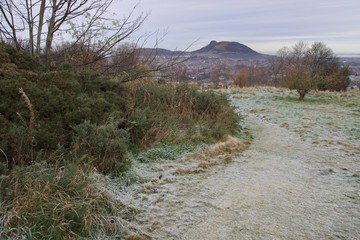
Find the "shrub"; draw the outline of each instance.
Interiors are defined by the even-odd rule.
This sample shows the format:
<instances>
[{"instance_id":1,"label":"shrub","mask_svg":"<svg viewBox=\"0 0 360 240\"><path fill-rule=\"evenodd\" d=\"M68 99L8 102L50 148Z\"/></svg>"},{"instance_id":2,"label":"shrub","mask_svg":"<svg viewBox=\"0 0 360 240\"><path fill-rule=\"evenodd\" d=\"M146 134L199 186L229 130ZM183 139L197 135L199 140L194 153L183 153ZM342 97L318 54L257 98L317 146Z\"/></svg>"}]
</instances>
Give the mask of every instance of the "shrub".
<instances>
[{"instance_id":1,"label":"shrub","mask_svg":"<svg viewBox=\"0 0 360 240\"><path fill-rule=\"evenodd\" d=\"M319 82L318 87L319 90L324 91L328 90L331 91L345 91L350 82L350 80L348 76L350 75L350 71L347 67L333 66L331 70L331 74L322 77Z\"/></svg>"},{"instance_id":2,"label":"shrub","mask_svg":"<svg viewBox=\"0 0 360 240\"><path fill-rule=\"evenodd\" d=\"M0 81L0 94L4 100L0 105L1 122L5 123L0 125L0 146L7 155L9 159L13 160L14 164L27 164L31 162L31 153L23 147L29 146L33 152L43 151L48 154L57 149L59 145L69 148L73 140L73 128L87 120L99 125L104 124L112 113L116 111L123 112L126 104L122 92L122 88L119 83L115 83L108 79L100 79L99 75L88 72L68 72L64 70L62 71L46 72L39 74L39 78L35 79L30 79L24 78L22 72L15 76L8 74ZM30 112L26 103L22 100L19 92L19 88L23 88L32 104L35 121L32 128L31 137L26 131L28 122L30 118ZM5 158L1 154L0 162L7 164Z\"/></svg>"},{"instance_id":3,"label":"shrub","mask_svg":"<svg viewBox=\"0 0 360 240\"><path fill-rule=\"evenodd\" d=\"M300 100L304 99L305 95L311 90L328 90L335 91L346 90L347 85L349 82L348 78L349 72L348 68L341 67L339 60L334 55L331 49L327 47L324 43L316 42L309 47L304 42L299 42L290 49L285 47L278 52L279 57L276 60L277 69L280 69L281 76L280 85L284 87L297 90Z\"/></svg>"},{"instance_id":4,"label":"shrub","mask_svg":"<svg viewBox=\"0 0 360 240\"><path fill-rule=\"evenodd\" d=\"M185 84L178 85L162 84L155 82L144 82L140 83L132 83L127 86L129 103L126 111L131 143L137 146L150 146L155 143L163 140L170 141L182 141L185 139L191 139L195 141L202 140L206 142L211 142L225 135L235 133L238 128L239 117L230 105L225 95L218 93L200 91Z\"/></svg>"},{"instance_id":5,"label":"shrub","mask_svg":"<svg viewBox=\"0 0 360 240\"><path fill-rule=\"evenodd\" d=\"M25 51L19 51L9 45L4 43L0 43L0 63L12 63L17 66L18 69L36 71L40 70L42 66L40 60L37 58L35 58Z\"/></svg>"},{"instance_id":6,"label":"shrub","mask_svg":"<svg viewBox=\"0 0 360 240\"><path fill-rule=\"evenodd\" d=\"M120 174L128 169L130 165L130 161L127 156L128 134L125 130L117 128L117 124L113 122L108 123L102 126L98 126L87 121L82 124L80 124L74 128L74 135L71 149L75 158L79 158L97 168L98 171L104 174Z\"/></svg>"}]
</instances>

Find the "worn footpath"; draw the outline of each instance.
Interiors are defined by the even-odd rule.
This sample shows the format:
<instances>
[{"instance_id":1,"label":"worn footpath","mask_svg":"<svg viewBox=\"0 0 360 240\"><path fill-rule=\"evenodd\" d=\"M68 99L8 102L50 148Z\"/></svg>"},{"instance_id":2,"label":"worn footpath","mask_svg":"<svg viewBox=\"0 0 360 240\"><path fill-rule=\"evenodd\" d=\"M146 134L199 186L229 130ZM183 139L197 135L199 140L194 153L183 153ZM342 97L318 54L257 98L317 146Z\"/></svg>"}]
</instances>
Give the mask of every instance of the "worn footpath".
<instances>
[{"instance_id":1,"label":"worn footpath","mask_svg":"<svg viewBox=\"0 0 360 240\"><path fill-rule=\"evenodd\" d=\"M151 168L154 181L145 183L140 189L149 189L146 191L137 189L131 201L138 208L143 210L137 216L133 227L145 237L155 239L360 239L360 141L357 135L360 126L355 124L360 118L354 104L347 108L334 102L320 104L309 102L296 104L284 102L284 93L261 92L255 91L251 93L239 93L231 96L231 101L245 117L244 121L248 131L252 134L253 140L250 147L230 163L216 166L203 172L182 175L174 174L175 170L190 162L183 161L154 164ZM354 135L346 134L346 131L355 131ZM346 118L348 125L342 123Z\"/></svg>"}]
</instances>

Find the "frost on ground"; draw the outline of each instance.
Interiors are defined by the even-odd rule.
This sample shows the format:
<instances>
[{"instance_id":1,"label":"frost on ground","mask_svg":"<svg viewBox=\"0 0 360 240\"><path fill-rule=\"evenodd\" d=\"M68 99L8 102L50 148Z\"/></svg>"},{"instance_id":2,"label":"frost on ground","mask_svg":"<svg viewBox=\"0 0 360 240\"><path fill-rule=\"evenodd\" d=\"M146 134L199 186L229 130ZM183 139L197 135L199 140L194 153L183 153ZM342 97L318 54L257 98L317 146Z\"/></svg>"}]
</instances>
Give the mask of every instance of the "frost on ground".
<instances>
[{"instance_id":1,"label":"frost on ground","mask_svg":"<svg viewBox=\"0 0 360 240\"><path fill-rule=\"evenodd\" d=\"M269 88L239 90L230 96L231 102L244 117L245 128L254 136L250 147L242 153L229 154L236 149L245 150L247 143L230 138L221 145L212 147L195 154L188 155L178 160L166 161L150 164L139 164L136 169L142 177L140 184L133 185L117 196L137 210L135 220L126 226L133 239L360 239L360 96L359 92L337 93L315 93L306 97L302 102L296 100L297 96L293 92Z\"/></svg>"},{"instance_id":2,"label":"frost on ground","mask_svg":"<svg viewBox=\"0 0 360 240\"><path fill-rule=\"evenodd\" d=\"M356 155L360 154L360 129L359 125L360 119L360 95L359 91L351 91L343 93L320 92L312 94L306 97L304 101L297 101L298 95L292 91L268 88L259 90L253 89L244 93L236 94L232 95L232 101L236 105L239 112L253 115L263 120L268 123L277 125L296 133L303 140L312 143L321 147L335 148L346 152L350 155Z\"/></svg>"}]
</instances>

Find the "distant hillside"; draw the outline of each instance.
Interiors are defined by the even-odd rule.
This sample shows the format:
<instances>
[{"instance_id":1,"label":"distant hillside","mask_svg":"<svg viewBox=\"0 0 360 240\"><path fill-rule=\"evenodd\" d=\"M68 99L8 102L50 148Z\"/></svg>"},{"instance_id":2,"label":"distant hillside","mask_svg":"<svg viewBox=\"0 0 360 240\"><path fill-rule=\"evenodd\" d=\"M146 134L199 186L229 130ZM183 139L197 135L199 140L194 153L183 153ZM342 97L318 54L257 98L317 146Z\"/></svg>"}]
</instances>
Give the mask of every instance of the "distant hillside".
<instances>
[{"instance_id":1,"label":"distant hillside","mask_svg":"<svg viewBox=\"0 0 360 240\"><path fill-rule=\"evenodd\" d=\"M178 55L182 53L181 51L173 51L161 48L142 48L143 53L148 54L152 54L158 56L171 56Z\"/></svg>"},{"instance_id":2,"label":"distant hillside","mask_svg":"<svg viewBox=\"0 0 360 240\"><path fill-rule=\"evenodd\" d=\"M268 56L257 52L245 45L237 42L233 42L223 41L219 42L215 41L211 41L208 45L200 49L190 52L185 52L194 56L198 55L205 56L210 56L208 55L215 56L225 58L243 58L247 59L262 58L266 58L270 56ZM147 53L150 53L159 56L172 56L181 54L181 51L173 51L159 48L159 49L144 48L143 50Z\"/></svg>"},{"instance_id":3,"label":"distant hillside","mask_svg":"<svg viewBox=\"0 0 360 240\"><path fill-rule=\"evenodd\" d=\"M211 41L208 45L198 50L194 51L193 52L193 53L200 54L217 54L232 53L239 54L256 55L260 54L247 46L243 44L237 42L233 42L223 41L221 42Z\"/></svg>"}]
</instances>

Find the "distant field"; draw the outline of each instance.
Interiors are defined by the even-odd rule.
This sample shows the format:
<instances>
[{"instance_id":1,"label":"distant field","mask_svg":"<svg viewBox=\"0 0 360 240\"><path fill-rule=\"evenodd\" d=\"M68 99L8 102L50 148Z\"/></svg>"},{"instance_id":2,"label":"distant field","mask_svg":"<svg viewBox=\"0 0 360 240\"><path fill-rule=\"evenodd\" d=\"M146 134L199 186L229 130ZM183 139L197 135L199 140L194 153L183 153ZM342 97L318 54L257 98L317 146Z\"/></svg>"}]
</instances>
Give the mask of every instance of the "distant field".
<instances>
[{"instance_id":1,"label":"distant field","mask_svg":"<svg viewBox=\"0 0 360 240\"><path fill-rule=\"evenodd\" d=\"M360 129L359 125L360 117L360 91L355 90L344 92L312 92L306 97L304 101L298 101L296 92L282 89L270 88L251 88L247 89L240 89L233 91L240 93L232 97L239 100L237 104L244 103L238 106L238 111L244 114L248 112L260 116L266 121L288 129L298 134L302 140L318 145L322 147L335 148L343 152L360 154Z\"/></svg>"}]
</instances>

